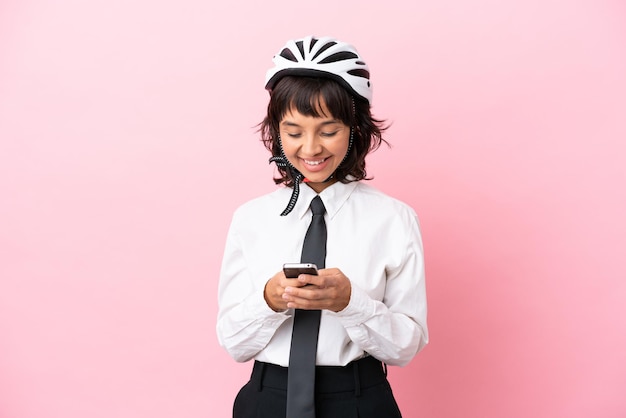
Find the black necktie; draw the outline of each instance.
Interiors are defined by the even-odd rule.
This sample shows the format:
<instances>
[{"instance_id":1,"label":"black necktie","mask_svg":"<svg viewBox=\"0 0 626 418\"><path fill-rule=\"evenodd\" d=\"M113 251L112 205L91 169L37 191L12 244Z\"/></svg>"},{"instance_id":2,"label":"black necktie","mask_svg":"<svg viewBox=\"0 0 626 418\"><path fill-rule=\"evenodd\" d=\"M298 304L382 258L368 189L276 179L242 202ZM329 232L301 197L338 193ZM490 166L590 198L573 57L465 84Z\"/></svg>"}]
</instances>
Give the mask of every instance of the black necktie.
<instances>
[{"instance_id":1,"label":"black necktie","mask_svg":"<svg viewBox=\"0 0 626 418\"><path fill-rule=\"evenodd\" d=\"M287 418L315 418L315 371L317 344L321 310L305 310L295 309L288 373ZM310 206L313 216L305 237L302 251L301 262L314 263L321 269L325 267L326 247L326 225L324 219L325 208L320 197L316 196L312 201Z\"/></svg>"}]
</instances>

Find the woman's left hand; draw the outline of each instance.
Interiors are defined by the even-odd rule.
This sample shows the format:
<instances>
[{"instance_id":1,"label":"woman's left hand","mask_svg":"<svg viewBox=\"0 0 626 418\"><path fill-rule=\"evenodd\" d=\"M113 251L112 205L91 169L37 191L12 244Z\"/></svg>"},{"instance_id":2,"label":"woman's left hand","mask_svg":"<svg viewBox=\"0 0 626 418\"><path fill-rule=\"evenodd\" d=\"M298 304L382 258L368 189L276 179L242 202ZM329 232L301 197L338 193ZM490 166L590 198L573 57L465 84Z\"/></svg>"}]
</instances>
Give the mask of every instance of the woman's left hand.
<instances>
[{"instance_id":1,"label":"woman's left hand","mask_svg":"<svg viewBox=\"0 0 626 418\"><path fill-rule=\"evenodd\" d=\"M338 268L320 269L317 275L311 275L301 274L297 280L307 285L302 287L286 287L282 297L287 303L287 308L305 309L309 310L322 309L338 312L346 308L350 300L351 292L351 282Z\"/></svg>"}]
</instances>

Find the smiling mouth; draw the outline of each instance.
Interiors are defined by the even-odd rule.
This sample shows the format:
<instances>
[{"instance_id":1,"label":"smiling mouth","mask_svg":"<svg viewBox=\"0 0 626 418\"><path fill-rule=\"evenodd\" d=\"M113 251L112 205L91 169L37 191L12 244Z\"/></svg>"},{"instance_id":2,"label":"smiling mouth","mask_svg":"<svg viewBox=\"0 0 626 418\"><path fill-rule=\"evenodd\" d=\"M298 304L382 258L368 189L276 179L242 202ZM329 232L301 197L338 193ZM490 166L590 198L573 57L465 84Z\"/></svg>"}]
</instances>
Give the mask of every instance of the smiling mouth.
<instances>
[{"instance_id":1,"label":"smiling mouth","mask_svg":"<svg viewBox=\"0 0 626 418\"><path fill-rule=\"evenodd\" d=\"M327 158L323 158L325 159L317 160L310 160L302 159L305 164L313 166L316 166L321 164L327 160Z\"/></svg>"}]
</instances>

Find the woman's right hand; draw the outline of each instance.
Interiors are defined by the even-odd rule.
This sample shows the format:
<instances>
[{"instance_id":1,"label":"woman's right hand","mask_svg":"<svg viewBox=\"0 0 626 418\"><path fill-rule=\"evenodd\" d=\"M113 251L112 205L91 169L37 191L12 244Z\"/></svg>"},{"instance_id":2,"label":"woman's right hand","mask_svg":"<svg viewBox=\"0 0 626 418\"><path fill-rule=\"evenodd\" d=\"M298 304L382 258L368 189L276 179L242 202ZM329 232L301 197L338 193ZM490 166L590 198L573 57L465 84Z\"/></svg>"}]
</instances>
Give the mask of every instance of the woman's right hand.
<instances>
[{"instance_id":1,"label":"woman's right hand","mask_svg":"<svg viewBox=\"0 0 626 418\"><path fill-rule=\"evenodd\" d=\"M287 278L282 270L274 275L266 284L264 290L264 297L266 302L271 309L277 312L288 310L287 301L284 300L283 296L286 287L301 287L307 285L296 278Z\"/></svg>"}]
</instances>

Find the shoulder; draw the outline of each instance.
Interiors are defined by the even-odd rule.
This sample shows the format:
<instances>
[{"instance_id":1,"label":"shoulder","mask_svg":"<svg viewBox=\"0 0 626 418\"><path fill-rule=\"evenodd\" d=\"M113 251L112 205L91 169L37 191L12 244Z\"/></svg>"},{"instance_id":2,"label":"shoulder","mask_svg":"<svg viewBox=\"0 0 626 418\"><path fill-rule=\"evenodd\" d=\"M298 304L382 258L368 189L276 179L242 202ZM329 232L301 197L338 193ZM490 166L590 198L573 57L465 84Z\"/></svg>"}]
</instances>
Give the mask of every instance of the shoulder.
<instances>
[{"instance_id":1,"label":"shoulder","mask_svg":"<svg viewBox=\"0 0 626 418\"><path fill-rule=\"evenodd\" d=\"M281 206L285 204L286 200L290 197L291 190L284 187L282 187L274 191L249 200L238 207L234 212L234 217L247 217L253 215L263 214L263 215L272 213L278 215L279 215L282 209Z\"/></svg>"},{"instance_id":2,"label":"shoulder","mask_svg":"<svg viewBox=\"0 0 626 418\"><path fill-rule=\"evenodd\" d=\"M375 187L360 181L354 191L350 198L357 205L364 207L380 216L399 216L406 220L411 219L415 219L417 215L414 209L406 203L383 192Z\"/></svg>"},{"instance_id":3,"label":"shoulder","mask_svg":"<svg viewBox=\"0 0 626 418\"><path fill-rule=\"evenodd\" d=\"M286 217L280 216L291 196L292 188L280 187L279 189L252 199L240 205L234 212L232 216L232 224L235 228L251 224L257 227L270 223L279 222Z\"/></svg>"}]
</instances>

